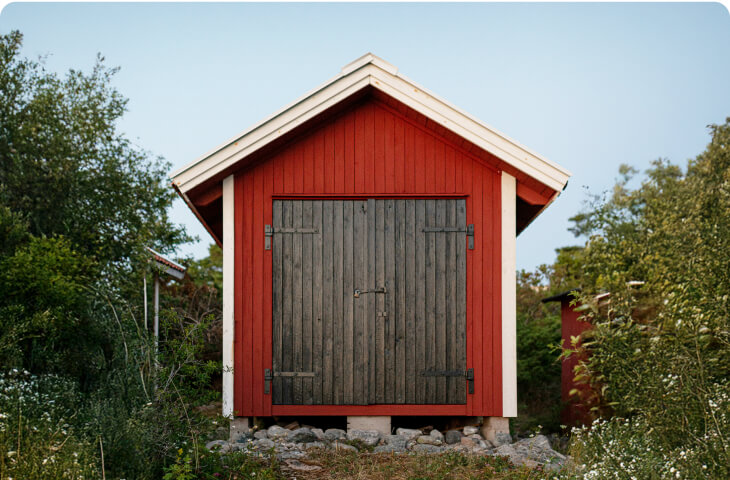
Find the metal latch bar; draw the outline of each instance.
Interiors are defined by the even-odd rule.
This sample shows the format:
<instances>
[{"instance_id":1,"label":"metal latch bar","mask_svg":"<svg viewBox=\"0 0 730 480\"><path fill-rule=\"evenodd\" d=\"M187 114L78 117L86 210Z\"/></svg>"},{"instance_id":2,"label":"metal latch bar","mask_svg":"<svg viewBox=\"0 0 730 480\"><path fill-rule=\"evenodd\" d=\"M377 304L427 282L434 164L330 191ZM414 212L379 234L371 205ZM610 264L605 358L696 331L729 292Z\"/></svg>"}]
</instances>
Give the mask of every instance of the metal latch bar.
<instances>
[{"instance_id":1,"label":"metal latch bar","mask_svg":"<svg viewBox=\"0 0 730 480\"><path fill-rule=\"evenodd\" d=\"M474 248L474 224L469 224L466 229L459 227L426 227L422 228L422 232L427 233L466 233L468 241L468 249L473 250Z\"/></svg>"},{"instance_id":2,"label":"metal latch bar","mask_svg":"<svg viewBox=\"0 0 730 480\"><path fill-rule=\"evenodd\" d=\"M379 287L372 290L367 290L355 289L354 292L354 298L359 298L361 294L372 293L378 293L387 294L387 288L385 287Z\"/></svg>"},{"instance_id":3,"label":"metal latch bar","mask_svg":"<svg viewBox=\"0 0 730 480\"><path fill-rule=\"evenodd\" d=\"M311 378L316 376L316 372L275 372L271 369L264 369L264 394L270 394L271 387L271 383L275 377L298 378Z\"/></svg>"},{"instance_id":4,"label":"metal latch bar","mask_svg":"<svg viewBox=\"0 0 730 480\"><path fill-rule=\"evenodd\" d=\"M275 234L317 234L321 232L316 228L302 228L296 227L288 228L275 228L268 224L265 227L265 250L271 250L271 237Z\"/></svg>"}]
</instances>

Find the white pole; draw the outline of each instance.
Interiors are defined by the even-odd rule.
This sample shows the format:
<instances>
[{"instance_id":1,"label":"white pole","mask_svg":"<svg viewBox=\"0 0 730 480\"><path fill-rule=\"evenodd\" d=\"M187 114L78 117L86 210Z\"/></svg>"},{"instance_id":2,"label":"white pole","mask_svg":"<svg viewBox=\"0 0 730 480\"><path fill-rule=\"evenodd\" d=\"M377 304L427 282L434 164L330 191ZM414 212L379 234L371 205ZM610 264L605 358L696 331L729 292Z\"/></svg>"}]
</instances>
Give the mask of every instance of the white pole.
<instances>
[{"instance_id":1,"label":"white pole","mask_svg":"<svg viewBox=\"0 0 730 480\"><path fill-rule=\"evenodd\" d=\"M153 325L155 341L155 363L157 363L158 342L159 336L159 277L157 273L155 273L154 292L154 325Z\"/></svg>"},{"instance_id":2,"label":"white pole","mask_svg":"<svg viewBox=\"0 0 730 480\"><path fill-rule=\"evenodd\" d=\"M146 272L144 272L143 279L143 291L144 313L144 319L145 331L147 334L148 330L148 306L147 291Z\"/></svg>"}]
</instances>

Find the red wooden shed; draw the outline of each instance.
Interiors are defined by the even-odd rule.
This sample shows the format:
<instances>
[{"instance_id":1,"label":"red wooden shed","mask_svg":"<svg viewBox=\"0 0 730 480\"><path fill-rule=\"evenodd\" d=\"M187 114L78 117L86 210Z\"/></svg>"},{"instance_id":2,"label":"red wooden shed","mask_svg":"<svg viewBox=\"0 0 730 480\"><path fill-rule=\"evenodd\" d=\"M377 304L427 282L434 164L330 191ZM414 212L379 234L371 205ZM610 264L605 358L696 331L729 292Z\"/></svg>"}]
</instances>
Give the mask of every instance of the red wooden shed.
<instances>
[{"instance_id":1,"label":"red wooden shed","mask_svg":"<svg viewBox=\"0 0 730 480\"><path fill-rule=\"evenodd\" d=\"M564 425L571 426L587 425L591 422L588 409L580 403L575 395L571 395L572 390L587 390L587 386L575 382L575 369L580 359L575 354L563 359L561 363L561 399L563 403L563 408L561 412L561 421ZM575 300L581 289L572 289L541 300L545 303L558 301L561 305L561 328L562 348L572 348L572 338L579 338L582 333L591 327L591 323L580 320L581 315L580 304L575 304Z\"/></svg>"},{"instance_id":2,"label":"red wooden shed","mask_svg":"<svg viewBox=\"0 0 730 480\"><path fill-rule=\"evenodd\" d=\"M413 415L516 417L515 288L515 237L560 193L571 174L403 77L394 66L369 53L345 67L335 78L172 175L175 188L224 250L224 353L223 414L240 418L279 416L347 416L352 419Z\"/></svg>"}]
</instances>

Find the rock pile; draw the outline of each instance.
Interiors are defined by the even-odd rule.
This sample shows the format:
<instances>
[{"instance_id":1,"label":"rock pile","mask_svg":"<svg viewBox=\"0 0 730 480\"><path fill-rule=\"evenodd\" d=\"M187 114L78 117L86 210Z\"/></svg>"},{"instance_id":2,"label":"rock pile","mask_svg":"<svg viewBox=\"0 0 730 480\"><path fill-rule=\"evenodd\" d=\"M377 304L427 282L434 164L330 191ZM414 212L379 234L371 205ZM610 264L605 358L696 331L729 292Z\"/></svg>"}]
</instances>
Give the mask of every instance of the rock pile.
<instances>
[{"instance_id":1,"label":"rock pile","mask_svg":"<svg viewBox=\"0 0 730 480\"><path fill-rule=\"evenodd\" d=\"M309 450L315 449L340 450L356 452L365 451L374 453L407 454L423 453L436 454L453 451L466 454L483 455L495 455L507 457L516 465L524 465L530 467L542 467L549 470L559 470L566 461L566 457L552 449L549 441L543 434L512 443L512 438L507 434L498 434L494 442L488 442L480 435L477 427L465 427L461 430L450 430L444 433L434 429L412 429L398 428L394 434L384 435L376 431L353 430L349 432L339 429L328 429L324 431L318 428L301 427L290 429L275 425L266 429L243 435L234 442L214 440L207 444L206 448L224 453L243 451L265 455L273 454L280 460L292 465L298 465L297 459L306 457Z\"/></svg>"}]
</instances>

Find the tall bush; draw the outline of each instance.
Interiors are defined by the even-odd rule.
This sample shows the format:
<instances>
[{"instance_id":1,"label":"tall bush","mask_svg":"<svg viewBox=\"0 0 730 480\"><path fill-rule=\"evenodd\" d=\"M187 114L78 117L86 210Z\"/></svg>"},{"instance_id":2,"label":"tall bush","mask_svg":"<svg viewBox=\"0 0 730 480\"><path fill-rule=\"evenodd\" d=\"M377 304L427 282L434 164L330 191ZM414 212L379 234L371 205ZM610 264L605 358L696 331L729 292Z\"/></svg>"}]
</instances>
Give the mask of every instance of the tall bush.
<instances>
[{"instance_id":1,"label":"tall bush","mask_svg":"<svg viewBox=\"0 0 730 480\"><path fill-rule=\"evenodd\" d=\"M647 466L658 459L667 467L656 468L650 478L672 478L696 474L711 478L730 478L730 404L728 400L730 381L730 118L727 124L711 126L712 139L706 150L683 169L664 160L656 161L639 187L629 186L636 171L622 166L620 179L610 196L594 198L584 212L574 218L574 232L590 236L585 251L584 303L590 307L585 316L594 325L584 344L590 355L579 364L579 377L600 395L593 412L626 420L598 424L578 437L577 452L588 470L598 465L608 468L592 437L609 436L615 449L628 451ZM611 295L596 301L595 294L607 292ZM632 447L634 439L643 446Z\"/></svg>"}]
</instances>

